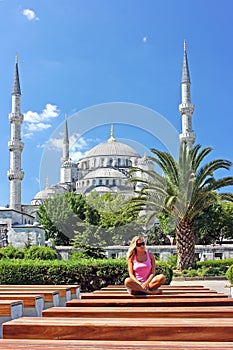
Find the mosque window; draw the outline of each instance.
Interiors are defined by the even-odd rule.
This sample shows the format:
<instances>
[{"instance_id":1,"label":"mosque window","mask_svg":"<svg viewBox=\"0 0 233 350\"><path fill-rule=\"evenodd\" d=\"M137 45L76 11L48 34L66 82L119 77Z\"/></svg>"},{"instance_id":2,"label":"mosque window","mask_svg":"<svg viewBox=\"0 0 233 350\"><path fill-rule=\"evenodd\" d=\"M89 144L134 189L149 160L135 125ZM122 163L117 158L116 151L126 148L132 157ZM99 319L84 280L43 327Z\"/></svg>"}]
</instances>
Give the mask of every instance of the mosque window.
<instances>
[{"instance_id":1,"label":"mosque window","mask_svg":"<svg viewBox=\"0 0 233 350\"><path fill-rule=\"evenodd\" d=\"M87 186L89 186L89 182L90 183L88 179L87 181Z\"/></svg>"},{"instance_id":2,"label":"mosque window","mask_svg":"<svg viewBox=\"0 0 233 350\"><path fill-rule=\"evenodd\" d=\"M107 178L106 183L107 187L109 184L109 180Z\"/></svg>"},{"instance_id":3,"label":"mosque window","mask_svg":"<svg viewBox=\"0 0 233 350\"><path fill-rule=\"evenodd\" d=\"M113 186L117 185L116 184L116 180L114 178L113 180Z\"/></svg>"},{"instance_id":4,"label":"mosque window","mask_svg":"<svg viewBox=\"0 0 233 350\"><path fill-rule=\"evenodd\" d=\"M129 166L129 161L130 160L126 159L126 166Z\"/></svg>"},{"instance_id":5,"label":"mosque window","mask_svg":"<svg viewBox=\"0 0 233 350\"><path fill-rule=\"evenodd\" d=\"M92 181L92 185L95 185L96 182L94 178Z\"/></svg>"},{"instance_id":6,"label":"mosque window","mask_svg":"<svg viewBox=\"0 0 233 350\"><path fill-rule=\"evenodd\" d=\"M99 185L102 185L102 179L99 180Z\"/></svg>"},{"instance_id":7,"label":"mosque window","mask_svg":"<svg viewBox=\"0 0 233 350\"><path fill-rule=\"evenodd\" d=\"M109 165L112 166L113 164L113 159L110 159L109 161Z\"/></svg>"},{"instance_id":8,"label":"mosque window","mask_svg":"<svg viewBox=\"0 0 233 350\"><path fill-rule=\"evenodd\" d=\"M121 160L122 159L118 158L118 166L122 165L121 164Z\"/></svg>"},{"instance_id":9,"label":"mosque window","mask_svg":"<svg viewBox=\"0 0 233 350\"><path fill-rule=\"evenodd\" d=\"M103 168L104 164L104 158L101 158L101 165Z\"/></svg>"}]
</instances>

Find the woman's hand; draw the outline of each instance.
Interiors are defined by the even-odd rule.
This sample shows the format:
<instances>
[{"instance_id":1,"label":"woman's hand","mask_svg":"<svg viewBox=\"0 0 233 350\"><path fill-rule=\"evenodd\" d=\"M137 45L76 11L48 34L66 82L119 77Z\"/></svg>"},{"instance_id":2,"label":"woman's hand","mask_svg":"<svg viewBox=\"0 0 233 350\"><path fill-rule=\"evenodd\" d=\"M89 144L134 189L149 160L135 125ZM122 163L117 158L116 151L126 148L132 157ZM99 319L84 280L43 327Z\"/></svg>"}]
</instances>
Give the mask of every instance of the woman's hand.
<instances>
[{"instance_id":1,"label":"woman's hand","mask_svg":"<svg viewBox=\"0 0 233 350\"><path fill-rule=\"evenodd\" d=\"M149 284L145 282L143 283L141 283L141 287L146 290L149 290Z\"/></svg>"}]
</instances>

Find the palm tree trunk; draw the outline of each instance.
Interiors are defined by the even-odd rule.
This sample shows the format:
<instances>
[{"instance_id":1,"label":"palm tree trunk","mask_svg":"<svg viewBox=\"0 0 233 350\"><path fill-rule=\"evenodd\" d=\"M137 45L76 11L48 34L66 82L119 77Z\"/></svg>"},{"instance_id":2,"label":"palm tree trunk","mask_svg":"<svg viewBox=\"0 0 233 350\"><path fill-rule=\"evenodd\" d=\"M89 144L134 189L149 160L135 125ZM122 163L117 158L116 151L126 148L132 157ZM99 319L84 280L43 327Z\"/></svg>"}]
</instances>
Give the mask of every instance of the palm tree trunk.
<instances>
[{"instance_id":1,"label":"palm tree trunk","mask_svg":"<svg viewBox=\"0 0 233 350\"><path fill-rule=\"evenodd\" d=\"M176 245L178 258L177 261L177 269L181 271L190 267L194 267L195 261L195 237L194 233L192 229L192 226L190 221L186 219L181 219L176 228Z\"/></svg>"}]
</instances>

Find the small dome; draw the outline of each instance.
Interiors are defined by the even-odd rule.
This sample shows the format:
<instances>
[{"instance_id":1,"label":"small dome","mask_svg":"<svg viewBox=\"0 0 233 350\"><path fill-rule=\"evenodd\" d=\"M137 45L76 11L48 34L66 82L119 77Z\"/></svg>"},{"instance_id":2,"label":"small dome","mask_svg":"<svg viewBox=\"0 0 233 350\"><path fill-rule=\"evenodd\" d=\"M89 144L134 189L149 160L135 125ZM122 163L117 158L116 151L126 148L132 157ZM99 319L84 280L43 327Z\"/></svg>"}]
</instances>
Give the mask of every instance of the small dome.
<instances>
[{"instance_id":1,"label":"small dome","mask_svg":"<svg viewBox=\"0 0 233 350\"><path fill-rule=\"evenodd\" d=\"M65 161L62 165L62 167L67 168L76 167L76 162L75 164L72 160L69 160Z\"/></svg>"},{"instance_id":2,"label":"small dome","mask_svg":"<svg viewBox=\"0 0 233 350\"><path fill-rule=\"evenodd\" d=\"M87 158L99 156L121 156L136 157L140 157L140 156L133 148L126 144L120 142L114 141L109 141L100 144L91 149L87 154L85 158Z\"/></svg>"},{"instance_id":3,"label":"small dome","mask_svg":"<svg viewBox=\"0 0 233 350\"><path fill-rule=\"evenodd\" d=\"M56 185L49 188L43 190L37 193L34 198L36 200L42 200L42 201L50 197L55 195L56 194L61 194L65 192L66 192L65 188L61 186Z\"/></svg>"},{"instance_id":4,"label":"small dome","mask_svg":"<svg viewBox=\"0 0 233 350\"><path fill-rule=\"evenodd\" d=\"M111 192L111 189L109 187L103 186L97 186L99 187L95 187L94 190L94 191L98 192L102 192L100 193L105 192Z\"/></svg>"},{"instance_id":5,"label":"small dome","mask_svg":"<svg viewBox=\"0 0 233 350\"><path fill-rule=\"evenodd\" d=\"M125 175L121 172L117 170L110 168L101 168L91 171L83 177L83 179L108 178L125 178Z\"/></svg>"}]
</instances>

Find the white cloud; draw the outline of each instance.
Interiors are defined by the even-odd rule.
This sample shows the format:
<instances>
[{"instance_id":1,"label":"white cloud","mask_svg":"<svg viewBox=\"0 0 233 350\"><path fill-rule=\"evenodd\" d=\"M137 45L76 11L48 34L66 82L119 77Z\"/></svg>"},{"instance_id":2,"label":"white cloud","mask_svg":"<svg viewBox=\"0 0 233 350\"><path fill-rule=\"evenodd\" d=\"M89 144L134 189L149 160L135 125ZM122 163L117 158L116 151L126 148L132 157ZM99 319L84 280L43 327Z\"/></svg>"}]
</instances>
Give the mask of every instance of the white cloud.
<instances>
[{"instance_id":1,"label":"white cloud","mask_svg":"<svg viewBox=\"0 0 233 350\"><path fill-rule=\"evenodd\" d=\"M75 162L86 156L87 152L93 147L93 144L96 144L97 139L92 139L90 138L86 139L78 134L76 133L69 137L69 142L70 148L69 152L71 160ZM50 138L44 147L46 147L50 150L53 150L61 152L62 151L63 143L63 135L62 133L61 138Z\"/></svg>"},{"instance_id":2,"label":"white cloud","mask_svg":"<svg viewBox=\"0 0 233 350\"><path fill-rule=\"evenodd\" d=\"M51 127L51 125L50 124L40 123L34 124L36 123L28 123L27 126L27 130L30 132L38 131L42 131L47 129Z\"/></svg>"},{"instance_id":3,"label":"white cloud","mask_svg":"<svg viewBox=\"0 0 233 350\"><path fill-rule=\"evenodd\" d=\"M55 105L49 104L48 102L45 107L41 113L30 111L26 112L24 115L24 119L26 122L33 123L45 122L50 120L50 119L58 117L59 113L58 107Z\"/></svg>"},{"instance_id":4,"label":"white cloud","mask_svg":"<svg viewBox=\"0 0 233 350\"><path fill-rule=\"evenodd\" d=\"M43 131L51 127L51 125L49 122L50 120L55 118L59 116L59 110L57 106L48 103L45 107L41 113L31 111L27 111L24 115L24 119L25 123L24 126L25 130L24 137L31 138L34 132L38 132Z\"/></svg>"},{"instance_id":5,"label":"white cloud","mask_svg":"<svg viewBox=\"0 0 233 350\"><path fill-rule=\"evenodd\" d=\"M38 20L40 19L36 16L36 14L33 10L29 9L23 9L22 13L29 21Z\"/></svg>"},{"instance_id":6,"label":"white cloud","mask_svg":"<svg viewBox=\"0 0 233 350\"><path fill-rule=\"evenodd\" d=\"M145 43L147 42L147 37L145 37L147 36L143 37L142 42Z\"/></svg>"}]
</instances>

